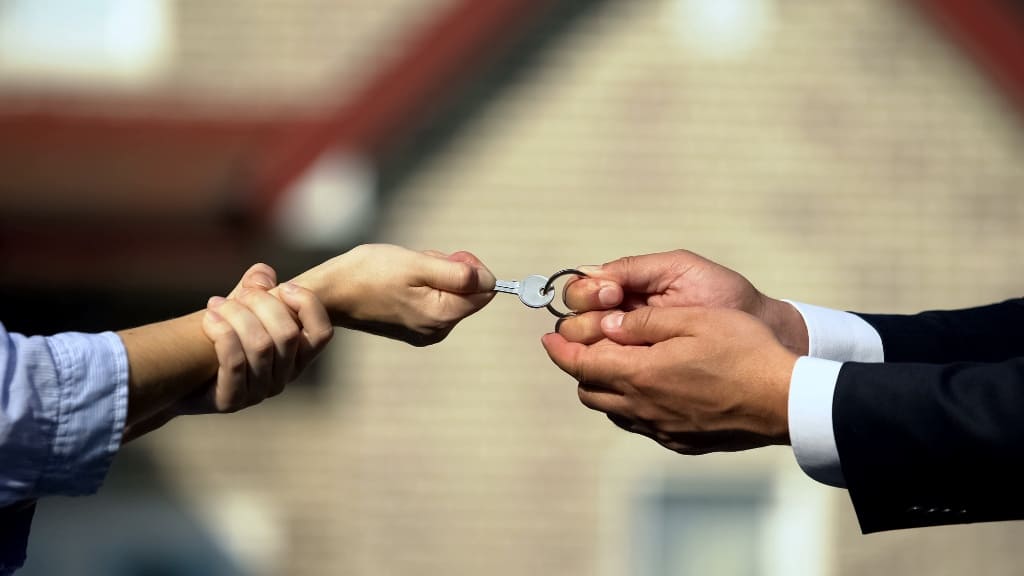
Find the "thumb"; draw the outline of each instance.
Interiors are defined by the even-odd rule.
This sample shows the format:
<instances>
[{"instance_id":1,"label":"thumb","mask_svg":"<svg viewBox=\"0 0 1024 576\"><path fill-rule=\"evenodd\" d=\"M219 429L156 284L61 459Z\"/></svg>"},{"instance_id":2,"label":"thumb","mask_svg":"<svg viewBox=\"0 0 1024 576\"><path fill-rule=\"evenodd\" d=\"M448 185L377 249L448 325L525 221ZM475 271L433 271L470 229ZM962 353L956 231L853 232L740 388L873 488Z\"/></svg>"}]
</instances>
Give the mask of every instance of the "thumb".
<instances>
[{"instance_id":1,"label":"thumb","mask_svg":"<svg viewBox=\"0 0 1024 576\"><path fill-rule=\"evenodd\" d=\"M276 271L270 266L264 263L258 263L251 266L243 275L239 282L229 295L228 298L236 297L243 289L254 289L269 290L275 287L277 283L277 278Z\"/></svg>"},{"instance_id":2,"label":"thumb","mask_svg":"<svg viewBox=\"0 0 1024 576\"><path fill-rule=\"evenodd\" d=\"M483 262L475 255L467 251L459 251L448 256L449 261L467 263L476 269L477 273L477 292L489 292L493 290L496 280L495 276Z\"/></svg>"},{"instance_id":3,"label":"thumb","mask_svg":"<svg viewBox=\"0 0 1024 576\"><path fill-rule=\"evenodd\" d=\"M442 291L463 294L467 294L492 291L496 279L491 272L469 253L457 253L447 258L429 257L423 259L420 274L421 280L428 286Z\"/></svg>"},{"instance_id":4,"label":"thumb","mask_svg":"<svg viewBox=\"0 0 1024 576\"><path fill-rule=\"evenodd\" d=\"M693 335L692 325L698 320L702 310L695 308L663 308L647 306L628 312L614 312L607 315L601 320L601 330L606 337L620 344L627 345L650 345L676 337Z\"/></svg>"}]
</instances>

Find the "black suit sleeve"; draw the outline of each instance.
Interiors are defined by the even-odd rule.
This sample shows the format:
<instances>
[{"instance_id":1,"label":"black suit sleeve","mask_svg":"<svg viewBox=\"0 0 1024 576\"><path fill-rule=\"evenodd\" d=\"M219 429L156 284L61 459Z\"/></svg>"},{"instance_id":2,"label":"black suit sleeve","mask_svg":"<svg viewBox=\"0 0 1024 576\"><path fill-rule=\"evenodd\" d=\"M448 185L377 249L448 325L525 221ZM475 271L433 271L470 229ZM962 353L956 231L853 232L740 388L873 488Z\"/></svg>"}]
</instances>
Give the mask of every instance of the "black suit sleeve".
<instances>
[{"instance_id":1,"label":"black suit sleeve","mask_svg":"<svg viewBox=\"0 0 1024 576\"><path fill-rule=\"evenodd\" d=\"M857 314L876 329L881 336L886 362L946 363L963 361L998 362L1024 355L1024 297L996 304L961 310L924 312L914 315Z\"/></svg>"},{"instance_id":2,"label":"black suit sleeve","mask_svg":"<svg viewBox=\"0 0 1024 576\"><path fill-rule=\"evenodd\" d=\"M865 533L902 528L1024 518L1024 357L993 364L962 363L942 365L844 363L837 382L833 405L833 426L842 469L862 529Z\"/></svg>"},{"instance_id":3,"label":"black suit sleeve","mask_svg":"<svg viewBox=\"0 0 1024 576\"><path fill-rule=\"evenodd\" d=\"M0 509L0 574L7 574L24 565L30 527L37 503L33 500L17 503Z\"/></svg>"}]
</instances>

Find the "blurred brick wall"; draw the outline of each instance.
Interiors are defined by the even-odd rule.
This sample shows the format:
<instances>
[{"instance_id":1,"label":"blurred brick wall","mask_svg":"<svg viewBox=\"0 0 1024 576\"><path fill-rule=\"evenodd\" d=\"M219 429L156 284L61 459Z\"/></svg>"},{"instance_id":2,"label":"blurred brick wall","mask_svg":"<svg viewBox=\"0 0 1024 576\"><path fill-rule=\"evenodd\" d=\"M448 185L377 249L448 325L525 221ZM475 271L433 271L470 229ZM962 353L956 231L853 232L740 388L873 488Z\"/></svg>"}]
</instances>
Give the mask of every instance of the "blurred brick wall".
<instances>
[{"instance_id":1,"label":"blurred brick wall","mask_svg":"<svg viewBox=\"0 0 1024 576\"><path fill-rule=\"evenodd\" d=\"M906 312L932 307L959 307L1021 294L1024 245L1017 236L1024 213L1024 123L979 72L916 12L899 2L779 2L766 44L744 58L724 62L699 58L680 49L668 20L670 2L610 1L587 17L394 197L378 239L414 247L475 251L502 279L683 246L737 268L768 293L849 309ZM423 350L359 334L340 334L323 364L335 380L317 397L295 389L281 400L229 419L192 419L144 441L166 457L166 469L184 493L199 498L240 490L257 493L281 514L287 552L280 574L595 574L600 570L603 521L599 494L615 445L647 450L646 440L628 437L577 404L574 383L549 363L538 341L553 321L545 312L526 310L514 298L499 296L487 310L467 321L442 345ZM845 493L833 491L836 514L832 559L835 573L1015 574L1020 523L934 529L861 537ZM777 466L796 467L788 450L770 451ZM753 454L729 456L740 468ZM699 468L710 459L693 458L684 465Z\"/></svg>"},{"instance_id":2,"label":"blurred brick wall","mask_svg":"<svg viewBox=\"0 0 1024 576\"><path fill-rule=\"evenodd\" d=\"M214 106L232 104L247 107L314 107L337 104L348 93L358 88L385 62L403 53L410 31L418 30L451 4L453 0L389 0L370 2L359 0L259 0L244 2L213 2L201 0L178 0L174 3L177 34L177 47L173 67L161 92L196 97Z\"/></svg>"}]
</instances>

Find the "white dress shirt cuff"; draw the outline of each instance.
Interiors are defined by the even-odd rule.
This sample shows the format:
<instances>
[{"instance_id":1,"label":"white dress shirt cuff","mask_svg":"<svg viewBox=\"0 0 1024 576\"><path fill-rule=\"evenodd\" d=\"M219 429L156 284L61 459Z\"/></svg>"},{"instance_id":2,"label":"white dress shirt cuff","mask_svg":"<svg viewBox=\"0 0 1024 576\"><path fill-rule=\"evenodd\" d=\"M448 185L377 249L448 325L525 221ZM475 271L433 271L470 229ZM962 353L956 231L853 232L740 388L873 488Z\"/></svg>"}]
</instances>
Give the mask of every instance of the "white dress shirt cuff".
<instances>
[{"instance_id":1,"label":"white dress shirt cuff","mask_svg":"<svg viewBox=\"0 0 1024 576\"><path fill-rule=\"evenodd\" d=\"M846 487L841 467L832 422L832 408L834 392L842 362L805 356L798 359L791 376L788 407L790 439L797 462L805 473L815 480L835 487Z\"/></svg>"},{"instance_id":2,"label":"white dress shirt cuff","mask_svg":"<svg viewBox=\"0 0 1024 576\"><path fill-rule=\"evenodd\" d=\"M858 316L852 313L786 300L803 316L808 333L808 355L812 357L837 361L880 362L885 358L880 335L870 324Z\"/></svg>"}]
</instances>

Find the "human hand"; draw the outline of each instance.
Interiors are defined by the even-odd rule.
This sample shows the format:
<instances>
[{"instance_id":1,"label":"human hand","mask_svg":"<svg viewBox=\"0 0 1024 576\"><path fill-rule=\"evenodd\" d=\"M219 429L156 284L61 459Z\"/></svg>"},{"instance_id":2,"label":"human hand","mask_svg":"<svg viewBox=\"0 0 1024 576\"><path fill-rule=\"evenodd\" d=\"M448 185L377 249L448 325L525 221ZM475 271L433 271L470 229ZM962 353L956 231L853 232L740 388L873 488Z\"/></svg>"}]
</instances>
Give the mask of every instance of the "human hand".
<instances>
[{"instance_id":1,"label":"human hand","mask_svg":"<svg viewBox=\"0 0 1024 576\"><path fill-rule=\"evenodd\" d=\"M443 340L459 321L484 307L493 298L494 276L480 260L468 252L458 252L448 255L435 251L419 252L392 245L370 244L357 247L318 266L295 278L292 282L310 288L321 298L335 324L401 340L416 346L430 345Z\"/></svg>"},{"instance_id":2,"label":"human hand","mask_svg":"<svg viewBox=\"0 0 1024 576\"><path fill-rule=\"evenodd\" d=\"M259 403L266 398L280 394L288 383L296 378L331 339L333 330L326 310L310 290L288 283L276 288L276 272L267 264L257 264L249 268L227 298L211 297L201 323L203 330L213 344L219 366L216 376L207 384L140 421L126 427L123 440L128 441L158 428L178 415L234 412Z\"/></svg>"},{"instance_id":3,"label":"human hand","mask_svg":"<svg viewBox=\"0 0 1024 576\"><path fill-rule=\"evenodd\" d=\"M802 319L791 305L764 295L739 273L686 250L676 250L669 252L624 257L600 266L583 266L578 269L589 276L571 282L566 286L565 298L567 306L580 314L559 323L558 332L574 342L592 343L604 337L600 328L601 320L610 309L629 311L645 306L723 308L739 310L758 318L770 326L776 337L796 354L807 354L807 333Z\"/></svg>"},{"instance_id":4,"label":"human hand","mask_svg":"<svg viewBox=\"0 0 1024 576\"><path fill-rule=\"evenodd\" d=\"M586 407L605 413L620 428L649 437L668 449L685 454L741 450L773 444L788 444L788 398L789 382L797 356L782 346L763 322L740 310L701 308L662 308L647 306L628 312L611 312L598 323L605 338L590 345L571 341L557 333L546 334L541 341L553 362L577 380L579 398Z\"/></svg>"},{"instance_id":5,"label":"human hand","mask_svg":"<svg viewBox=\"0 0 1024 576\"><path fill-rule=\"evenodd\" d=\"M256 264L250 268L227 298L216 297L210 298L203 322L204 331L214 344L218 359L219 367L215 385L185 406L191 413L232 412L258 404L266 398L280 394L288 383L295 379L323 349L333 336L333 327L324 306L311 291L290 282L276 287L276 272L267 264Z\"/></svg>"}]
</instances>

